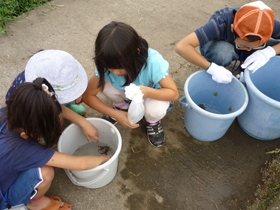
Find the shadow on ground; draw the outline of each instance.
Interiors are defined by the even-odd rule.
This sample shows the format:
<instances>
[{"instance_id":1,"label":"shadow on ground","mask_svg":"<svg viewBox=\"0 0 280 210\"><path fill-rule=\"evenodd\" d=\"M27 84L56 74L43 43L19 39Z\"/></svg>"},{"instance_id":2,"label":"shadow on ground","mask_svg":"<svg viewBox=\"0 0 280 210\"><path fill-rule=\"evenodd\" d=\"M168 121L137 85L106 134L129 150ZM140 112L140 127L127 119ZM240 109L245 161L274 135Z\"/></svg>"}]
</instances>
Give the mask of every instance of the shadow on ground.
<instances>
[{"instance_id":1,"label":"shadow on ground","mask_svg":"<svg viewBox=\"0 0 280 210\"><path fill-rule=\"evenodd\" d=\"M161 148L154 148L146 141L142 141L146 138L144 125L141 123L141 133L137 130L131 130L129 141L129 146L126 151L128 154L124 169L119 172L123 180L130 180L139 191L130 195L127 200L126 205L129 209L172 209L244 209L254 198L253 193L260 179L260 168L269 157L266 153L279 145L279 140L268 142L259 141L250 137L243 132L235 120L226 134L223 138L214 142L208 143L201 142L191 137L179 121L182 122L182 111L176 107L163 121L163 125L167 139L165 145ZM126 194L128 190L124 190L120 192Z\"/></svg>"}]
</instances>

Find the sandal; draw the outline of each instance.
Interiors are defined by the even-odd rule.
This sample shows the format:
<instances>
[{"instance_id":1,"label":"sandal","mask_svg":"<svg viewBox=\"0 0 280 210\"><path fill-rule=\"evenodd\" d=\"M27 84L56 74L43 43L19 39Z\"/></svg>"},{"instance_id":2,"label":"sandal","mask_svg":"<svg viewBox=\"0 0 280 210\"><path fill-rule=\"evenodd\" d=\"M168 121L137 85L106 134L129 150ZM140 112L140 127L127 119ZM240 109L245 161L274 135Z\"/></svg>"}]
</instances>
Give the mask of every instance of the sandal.
<instances>
[{"instance_id":1,"label":"sandal","mask_svg":"<svg viewBox=\"0 0 280 210\"><path fill-rule=\"evenodd\" d=\"M70 204L66 203L67 202L62 202L60 198L56 196L49 196L49 197L51 200L51 204L47 207L41 210L65 210L69 209L67 210L71 209L71 208Z\"/></svg>"}]
</instances>

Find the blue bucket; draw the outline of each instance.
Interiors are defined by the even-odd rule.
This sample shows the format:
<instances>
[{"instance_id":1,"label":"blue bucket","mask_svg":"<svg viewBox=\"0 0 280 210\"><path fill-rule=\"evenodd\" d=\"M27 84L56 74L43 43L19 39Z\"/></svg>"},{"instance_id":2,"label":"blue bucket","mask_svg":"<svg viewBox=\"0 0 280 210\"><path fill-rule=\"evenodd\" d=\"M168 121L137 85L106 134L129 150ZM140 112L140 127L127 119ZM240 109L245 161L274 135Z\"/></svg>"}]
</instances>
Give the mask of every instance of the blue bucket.
<instances>
[{"instance_id":1,"label":"blue bucket","mask_svg":"<svg viewBox=\"0 0 280 210\"><path fill-rule=\"evenodd\" d=\"M280 137L280 80L279 82L280 74L280 56L275 56L268 61L264 66L259 69L254 73L246 69L245 69L244 73L244 77L246 85L247 90L249 95L249 101L247 109L237 118L240 126L247 134L257 139L262 140L273 140Z\"/></svg>"},{"instance_id":2,"label":"blue bucket","mask_svg":"<svg viewBox=\"0 0 280 210\"><path fill-rule=\"evenodd\" d=\"M184 88L185 96L179 100L181 106L185 107L184 122L187 130L189 134L200 141L209 142L219 139L224 135L236 117L242 113L246 109L248 102L248 94L243 84L241 83L234 77L231 83L227 84L221 84L212 80L211 75L204 70L201 70L189 76L185 83ZM182 103L185 99L186 103Z\"/></svg>"}]
</instances>

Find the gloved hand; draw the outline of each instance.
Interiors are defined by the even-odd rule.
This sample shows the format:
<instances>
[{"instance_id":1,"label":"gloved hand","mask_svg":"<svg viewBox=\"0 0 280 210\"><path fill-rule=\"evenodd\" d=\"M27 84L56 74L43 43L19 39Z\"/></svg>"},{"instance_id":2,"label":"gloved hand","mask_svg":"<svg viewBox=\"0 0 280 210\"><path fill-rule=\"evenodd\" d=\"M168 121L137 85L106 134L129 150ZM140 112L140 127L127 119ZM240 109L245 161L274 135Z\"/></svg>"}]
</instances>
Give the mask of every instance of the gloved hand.
<instances>
[{"instance_id":1,"label":"gloved hand","mask_svg":"<svg viewBox=\"0 0 280 210\"><path fill-rule=\"evenodd\" d=\"M218 83L220 83L227 84L231 82L233 77L232 73L228 70L221 66L219 66L216 64L212 62L206 71L208 73L211 75L212 75L212 79Z\"/></svg>"},{"instance_id":2,"label":"gloved hand","mask_svg":"<svg viewBox=\"0 0 280 210\"><path fill-rule=\"evenodd\" d=\"M257 69L258 69L268 62L270 58L276 55L276 53L274 49L271 47L269 46L264 49L260 50L258 50L250 55L250 57L249 55L241 66L244 69L248 67L248 70L252 71L253 74Z\"/></svg>"}]
</instances>

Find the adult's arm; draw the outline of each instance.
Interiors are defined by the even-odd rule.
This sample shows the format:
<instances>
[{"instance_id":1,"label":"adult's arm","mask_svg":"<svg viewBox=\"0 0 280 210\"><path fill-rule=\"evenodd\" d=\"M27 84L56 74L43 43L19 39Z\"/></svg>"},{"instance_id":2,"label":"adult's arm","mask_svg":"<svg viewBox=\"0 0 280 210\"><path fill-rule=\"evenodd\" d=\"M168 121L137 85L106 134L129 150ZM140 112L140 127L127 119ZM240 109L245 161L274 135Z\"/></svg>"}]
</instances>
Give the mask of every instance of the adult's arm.
<instances>
[{"instance_id":1,"label":"adult's arm","mask_svg":"<svg viewBox=\"0 0 280 210\"><path fill-rule=\"evenodd\" d=\"M197 52L195 48L199 46L200 44L197 36L195 32L193 32L187 36L177 43L176 48L175 46L175 51L184 58L194 64L202 68L202 69L206 69L210 66L210 62L205 59L202 55Z\"/></svg>"}]
</instances>

